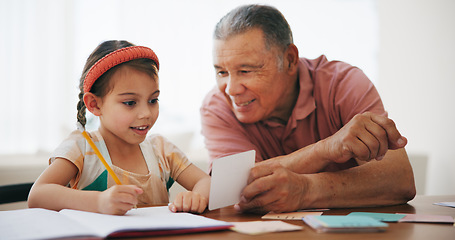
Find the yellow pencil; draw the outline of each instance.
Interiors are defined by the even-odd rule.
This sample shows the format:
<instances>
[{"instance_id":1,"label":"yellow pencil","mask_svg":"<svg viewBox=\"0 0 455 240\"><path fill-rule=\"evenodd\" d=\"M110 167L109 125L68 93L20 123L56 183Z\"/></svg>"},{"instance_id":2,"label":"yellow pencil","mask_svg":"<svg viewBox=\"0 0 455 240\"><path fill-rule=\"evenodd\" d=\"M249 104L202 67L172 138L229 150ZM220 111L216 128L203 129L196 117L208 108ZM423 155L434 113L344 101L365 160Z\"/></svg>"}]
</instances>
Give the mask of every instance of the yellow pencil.
<instances>
[{"instance_id":1,"label":"yellow pencil","mask_svg":"<svg viewBox=\"0 0 455 240\"><path fill-rule=\"evenodd\" d=\"M94 151L95 153L103 164L108 172L114 180L115 181L117 185L122 185L122 184L114 172L111 168L107 163L99 150L93 141L85 130L83 126L78 122L77 124L77 128L81 131L82 134ZM132 207L136 209L138 207L135 205Z\"/></svg>"},{"instance_id":2,"label":"yellow pencil","mask_svg":"<svg viewBox=\"0 0 455 240\"><path fill-rule=\"evenodd\" d=\"M78 121L78 128L81 132L84 137L92 148L107 170L118 186L122 184L116 175L111 168L107 163L99 150L93 141L88 134L84 129L80 123Z\"/></svg>"}]
</instances>

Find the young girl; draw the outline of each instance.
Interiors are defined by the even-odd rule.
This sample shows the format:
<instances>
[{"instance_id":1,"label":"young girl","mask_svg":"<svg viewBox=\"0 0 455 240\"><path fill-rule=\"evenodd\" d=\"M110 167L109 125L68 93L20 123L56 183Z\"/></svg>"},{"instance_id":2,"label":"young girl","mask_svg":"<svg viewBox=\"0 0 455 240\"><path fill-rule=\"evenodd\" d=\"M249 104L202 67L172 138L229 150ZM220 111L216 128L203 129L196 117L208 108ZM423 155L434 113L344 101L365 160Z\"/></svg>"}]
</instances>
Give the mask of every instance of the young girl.
<instances>
[{"instance_id":1,"label":"young girl","mask_svg":"<svg viewBox=\"0 0 455 240\"><path fill-rule=\"evenodd\" d=\"M117 186L114 181L83 136L80 131L75 131L55 150L50 159L50 165L36 181L30 192L28 203L29 207L59 210L66 208L109 214L122 215L135 206L143 204L152 205L169 203L168 190L174 179L187 189L192 191L178 194L174 202L168 205L172 212L181 211L199 213L204 211L208 202L210 183L210 177L190 162L178 148L159 135L146 136L156 121L159 113L158 98L160 93L158 81L159 60L151 49L134 45L126 41L108 41L99 45L88 58L80 82L80 90L78 108L78 122L85 126L85 108L100 119L99 131L90 132L90 136L122 184Z\"/></svg>"}]
</instances>

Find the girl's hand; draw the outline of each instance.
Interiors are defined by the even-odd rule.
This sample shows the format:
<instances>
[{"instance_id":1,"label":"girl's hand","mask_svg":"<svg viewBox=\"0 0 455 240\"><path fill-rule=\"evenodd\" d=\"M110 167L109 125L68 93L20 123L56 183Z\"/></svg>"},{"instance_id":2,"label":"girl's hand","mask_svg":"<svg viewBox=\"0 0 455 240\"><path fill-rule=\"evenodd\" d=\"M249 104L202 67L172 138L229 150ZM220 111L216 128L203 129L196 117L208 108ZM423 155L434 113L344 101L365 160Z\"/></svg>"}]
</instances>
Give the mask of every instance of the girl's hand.
<instances>
[{"instance_id":1,"label":"girl's hand","mask_svg":"<svg viewBox=\"0 0 455 240\"><path fill-rule=\"evenodd\" d=\"M138 195L142 194L144 190L134 185L115 185L104 191L100 193L98 200L98 210L100 213L116 215L123 215L129 210L133 208L138 202L138 198L137 200Z\"/></svg>"},{"instance_id":2,"label":"girl's hand","mask_svg":"<svg viewBox=\"0 0 455 240\"><path fill-rule=\"evenodd\" d=\"M170 211L175 212L182 212L201 213L205 210L208 204L208 199L205 197L196 192L188 191L186 192L181 192L178 194L173 202L169 204L169 207Z\"/></svg>"}]
</instances>

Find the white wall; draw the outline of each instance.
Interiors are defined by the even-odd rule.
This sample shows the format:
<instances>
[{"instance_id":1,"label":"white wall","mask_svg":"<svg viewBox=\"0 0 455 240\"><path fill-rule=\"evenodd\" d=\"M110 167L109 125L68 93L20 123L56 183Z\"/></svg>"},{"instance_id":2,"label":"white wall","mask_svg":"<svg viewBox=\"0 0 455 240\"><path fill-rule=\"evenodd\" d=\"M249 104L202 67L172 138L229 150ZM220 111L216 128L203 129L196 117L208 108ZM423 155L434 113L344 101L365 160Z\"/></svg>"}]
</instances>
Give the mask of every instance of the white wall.
<instances>
[{"instance_id":1,"label":"white wall","mask_svg":"<svg viewBox=\"0 0 455 240\"><path fill-rule=\"evenodd\" d=\"M455 154L453 150L455 133L455 82L455 1L449 0L377 0L380 28L380 34L378 77L377 85L390 116L397 123L400 130L409 140L407 148L408 153L413 154L428 155L428 161L426 194L432 195L443 194L455 194Z\"/></svg>"}]
</instances>

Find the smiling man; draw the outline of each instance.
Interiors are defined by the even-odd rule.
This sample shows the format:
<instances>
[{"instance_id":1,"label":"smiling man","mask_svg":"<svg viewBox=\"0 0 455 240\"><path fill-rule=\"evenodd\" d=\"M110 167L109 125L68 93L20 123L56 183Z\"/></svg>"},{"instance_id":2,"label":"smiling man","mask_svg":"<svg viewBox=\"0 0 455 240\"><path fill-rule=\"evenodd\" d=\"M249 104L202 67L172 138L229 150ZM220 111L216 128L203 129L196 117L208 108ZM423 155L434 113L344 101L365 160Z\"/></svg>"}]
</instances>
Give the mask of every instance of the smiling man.
<instances>
[{"instance_id":1,"label":"smiling man","mask_svg":"<svg viewBox=\"0 0 455 240\"><path fill-rule=\"evenodd\" d=\"M387 205L405 203L415 196L413 173L404 147L408 140L400 134L392 120L388 118L377 90L360 69L340 61L328 61L324 55L314 59L299 58L298 48L294 44L291 30L284 16L274 7L259 5L248 5L236 8L223 17L216 26L214 37L213 62L216 73L217 87L208 93L201 108L202 130L210 157L210 166L214 159L252 149L256 150L256 166L251 170L248 184L242 192L242 201L235 207L240 211L268 211L283 212L306 208L325 208Z\"/></svg>"},{"instance_id":2,"label":"smiling man","mask_svg":"<svg viewBox=\"0 0 455 240\"><path fill-rule=\"evenodd\" d=\"M253 123L267 119L273 120L285 123L290 116L293 107L298 95L298 88L297 81L286 76L288 71L283 71L278 58L279 51L275 48L268 51L266 49L262 30L256 28L239 35L233 36L227 41L219 40L215 41L215 53L214 64L217 75L217 84L221 92L224 92L229 105L231 105L234 112L240 122L245 123ZM276 81L279 79L283 79L283 81Z\"/></svg>"}]
</instances>

